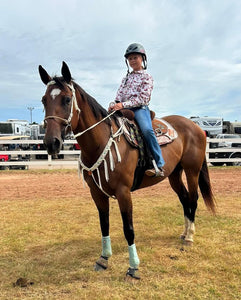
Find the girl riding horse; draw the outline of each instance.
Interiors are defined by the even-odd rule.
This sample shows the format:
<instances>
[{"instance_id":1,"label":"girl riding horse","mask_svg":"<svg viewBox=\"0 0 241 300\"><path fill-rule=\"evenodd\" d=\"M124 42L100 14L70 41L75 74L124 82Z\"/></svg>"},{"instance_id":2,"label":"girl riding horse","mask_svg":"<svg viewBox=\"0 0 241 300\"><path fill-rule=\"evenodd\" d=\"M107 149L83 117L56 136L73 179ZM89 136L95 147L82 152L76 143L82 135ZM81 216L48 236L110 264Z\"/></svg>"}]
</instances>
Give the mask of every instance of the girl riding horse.
<instances>
[{"instance_id":1,"label":"girl riding horse","mask_svg":"<svg viewBox=\"0 0 241 300\"><path fill-rule=\"evenodd\" d=\"M73 81L68 66L63 61L62 70L62 77L52 77L39 65L39 71L41 79L47 88L42 100L45 110L45 124L46 128L44 143L50 155L57 154L61 149L66 131L71 128L81 148L80 163L82 167L84 178L90 188L90 192L98 210L102 237L102 250L100 258L96 261L96 270L102 270L108 268L108 260L112 254L111 243L109 232L109 200L110 196L117 199L122 217L124 234L128 244L129 260L129 268L127 272L127 278L140 279L137 271L139 267L139 260L134 239L135 238L132 214L132 208L131 189L138 160L138 149L132 147L123 136L123 132L117 125L114 117L109 115L105 109L92 97L85 92L78 84ZM144 175L140 188L147 187L158 183L168 176L171 187L177 194L183 206L185 225L184 231L181 236L185 243L193 243L195 212L196 212L199 186L206 205L210 210L215 211L215 207L205 155L206 145L206 138L204 132L192 121L180 116L169 116L164 118L178 132L178 137L171 143L162 148L163 155L165 162L165 177L151 177ZM182 176L183 170L186 175L187 189L183 183Z\"/></svg>"}]
</instances>

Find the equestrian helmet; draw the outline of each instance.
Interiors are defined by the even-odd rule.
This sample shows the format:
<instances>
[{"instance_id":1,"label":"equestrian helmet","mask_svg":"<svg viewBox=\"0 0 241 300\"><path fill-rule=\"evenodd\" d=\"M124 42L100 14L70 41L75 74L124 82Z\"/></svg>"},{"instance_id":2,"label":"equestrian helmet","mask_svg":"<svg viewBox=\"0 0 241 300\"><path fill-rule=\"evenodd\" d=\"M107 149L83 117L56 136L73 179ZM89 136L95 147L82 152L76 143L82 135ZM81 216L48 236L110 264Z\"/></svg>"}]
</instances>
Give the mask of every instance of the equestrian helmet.
<instances>
[{"instance_id":1,"label":"equestrian helmet","mask_svg":"<svg viewBox=\"0 0 241 300\"><path fill-rule=\"evenodd\" d=\"M126 50L124 57L127 59L130 54L137 53L142 55L144 60L146 60L146 53L144 48L141 44L137 43L134 43L130 44Z\"/></svg>"}]
</instances>

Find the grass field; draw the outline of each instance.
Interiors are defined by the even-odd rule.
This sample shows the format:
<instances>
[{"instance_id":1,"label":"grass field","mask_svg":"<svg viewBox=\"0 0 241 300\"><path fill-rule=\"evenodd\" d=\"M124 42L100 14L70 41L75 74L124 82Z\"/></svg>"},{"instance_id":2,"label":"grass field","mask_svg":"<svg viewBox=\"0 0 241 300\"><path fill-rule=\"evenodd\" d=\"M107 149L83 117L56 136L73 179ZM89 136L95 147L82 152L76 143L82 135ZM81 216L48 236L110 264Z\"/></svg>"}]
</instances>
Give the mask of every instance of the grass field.
<instances>
[{"instance_id":1,"label":"grass field","mask_svg":"<svg viewBox=\"0 0 241 300\"><path fill-rule=\"evenodd\" d=\"M181 206L176 196L169 187L167 181L160 184L158 190L148 189L133 194L134 216L137 249L141 262L140 267L141 281L134 285L123 281L128 267L128 256L127 245L123 235L121 219L117 202L111 199L111 212L110 223L113 255L109 261L110 267L104 272L97 273L93 271L93 266L101 251L101 238L97 211L89 194L78 180L76 171L2 171L0 175L1 189L0 232L1 236L0 243L0 299L12 300L17 299L166 299L241 299L241 228L240 224L241 210L241 168L213 168L211 174L218 206L217 217L209 214L200 196L196 219L196 233L193 247L184 247L178 237L183 229L183 215ZM27 278L35 283L27 287L14 287L13 283L20 277ZM78 192L72 193L65 187L71 182L72 187L78 186ZM27 188L34 181L37 190L30 189L33 196L29 197ZM25 189L21 189L20 181L25 181ZM56 184L57 193L54 192L53 183ZM219 170L226 175L220 177ZM228 183L228 189L222 186Z\"/></svg>"}]
</instances>

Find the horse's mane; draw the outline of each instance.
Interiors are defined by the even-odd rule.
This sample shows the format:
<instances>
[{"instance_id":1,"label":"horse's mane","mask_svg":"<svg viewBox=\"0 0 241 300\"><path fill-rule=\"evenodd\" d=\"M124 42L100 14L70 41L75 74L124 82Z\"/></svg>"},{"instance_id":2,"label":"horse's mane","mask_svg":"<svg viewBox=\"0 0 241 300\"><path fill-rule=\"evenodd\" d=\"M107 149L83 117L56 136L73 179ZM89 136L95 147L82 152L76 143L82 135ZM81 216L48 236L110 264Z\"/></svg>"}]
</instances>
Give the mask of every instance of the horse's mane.
<instances>
[{"instance_id":1,"label":"horse's mane","mask_svg":"<svg viewBox=\"0 0 241 300\"><path fill-rule=\"evenodd\" d=\"M72 78L72 82L74 86L74 88L78 90L84 101L87 101L90 107L94 114L97 119L106 117L108 114L107 110L105 109L91 96L82 88L75 82L74 82ZM65 89L65 85L66 83L63 77L60 77L54 76L53 79L56 83L57 86L61 89ZM109 119L107 119L107 123L109 123Z\"/></svg>"}]
</instances>

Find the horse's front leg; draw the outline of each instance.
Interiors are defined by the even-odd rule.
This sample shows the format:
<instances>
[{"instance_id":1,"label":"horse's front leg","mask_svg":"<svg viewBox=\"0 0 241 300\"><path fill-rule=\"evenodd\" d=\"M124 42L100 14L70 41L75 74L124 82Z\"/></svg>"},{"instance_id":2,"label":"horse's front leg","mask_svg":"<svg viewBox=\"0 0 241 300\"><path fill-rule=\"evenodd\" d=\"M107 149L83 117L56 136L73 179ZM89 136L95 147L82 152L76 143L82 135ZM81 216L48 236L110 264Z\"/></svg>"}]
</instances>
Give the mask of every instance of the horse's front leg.
<instances>
[{"instance_id":1,"label":"horse's front leg","mask_svg":"<svg viewBox=\"0 0 241 300\"><path fill-rule=\"evenodd\" d=\"M140 278L138 271L139 263L140 263L137 252L135 243L134 242L134 237L135 237L133 225L132 208L132 203L130 191L125 192L127 193L123 193L117 198L118 200L119 205L123 222L123 226L124 234L128 244L129 260L129 268L126 274L126 279L134 279L139 280ZM125 189L122 189L122 193L123 191Z\"/></svg>"},{"instance_id":2,"label":"horse's front leg","mask_svg":"<svg viewBox=\"0 0 241 300\"><path fill-rule=\"evenodd\" d=\"M95 270L98 271L106 270L108 267L108 260L111 255L112 255L111 240L109 234L109 201L108 197L102 197L101 201L97 200L100 198L95 197L94 200L98 210L99 214L100 225L102 234L102 250L101 255L97 261L96 262L95 266Z\"/></svg>"}]
</instances>

